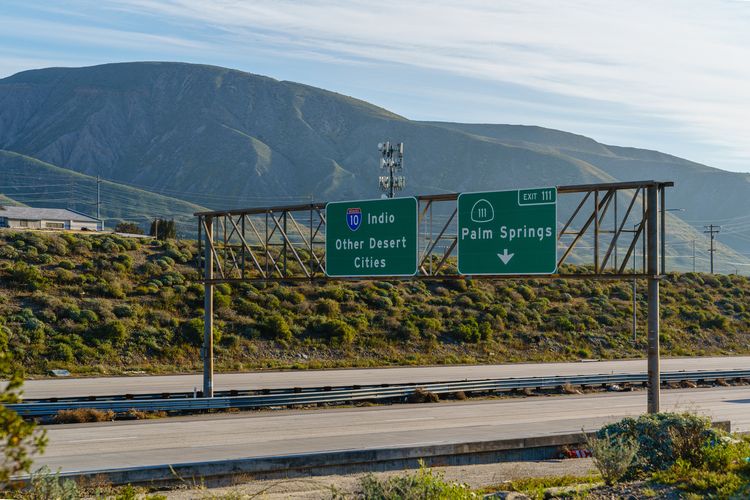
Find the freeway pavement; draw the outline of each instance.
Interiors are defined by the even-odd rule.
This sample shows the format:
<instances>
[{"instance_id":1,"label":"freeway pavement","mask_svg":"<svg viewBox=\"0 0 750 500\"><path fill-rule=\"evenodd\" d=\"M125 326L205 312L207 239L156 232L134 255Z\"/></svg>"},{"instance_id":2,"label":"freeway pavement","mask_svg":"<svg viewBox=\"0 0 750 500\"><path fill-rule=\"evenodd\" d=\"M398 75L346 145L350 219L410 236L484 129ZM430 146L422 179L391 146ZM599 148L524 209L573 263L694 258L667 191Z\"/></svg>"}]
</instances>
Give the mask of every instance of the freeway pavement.
<instances>
[{"instance_id":1,"label":"freeway pavement","mask_svg":"<svg viewBox=\"0 0 750 500\"><path fill-rule=\"evenodd\" d=\"M49 442L46 453L35 460L35 466L47 466L67 472L240 458L356 449L427 445L537 436L591 430L622 417L642 413L646 406L646 392L637 392L495 400L484 400L414 405L403 405L299 411L288 410L180 417L152 420L46 426ZM734 430L750 431L750 387L739 386L704 389L662 391L663 409L692 410L720 420L731 420Z\"/></svg>"},{"instance_id":2,"label":"freeway pavement","mask_svg":"<svg viewBox=\"0 0 750 500\"><path fill-rule=\"evenodd\" d=\"M441 366L324 370L276 371L219 374L215 374L215 390L279 388L321 386L339 386L390 383L418 383L475 379L563 375L582 375L620 373L642 373L646 371L646 360L626 360L622 361L606 361L561 363ZM30 380L24 384L25 398L45 398L54 397L172 392L186 392L202 388L202 377L197 375L186 375L113 377ZM662 360L662 371L675 371L747 369L750 364L750 357L709 357L703 358L666 358Z\"/></svg>"}]
</instances>

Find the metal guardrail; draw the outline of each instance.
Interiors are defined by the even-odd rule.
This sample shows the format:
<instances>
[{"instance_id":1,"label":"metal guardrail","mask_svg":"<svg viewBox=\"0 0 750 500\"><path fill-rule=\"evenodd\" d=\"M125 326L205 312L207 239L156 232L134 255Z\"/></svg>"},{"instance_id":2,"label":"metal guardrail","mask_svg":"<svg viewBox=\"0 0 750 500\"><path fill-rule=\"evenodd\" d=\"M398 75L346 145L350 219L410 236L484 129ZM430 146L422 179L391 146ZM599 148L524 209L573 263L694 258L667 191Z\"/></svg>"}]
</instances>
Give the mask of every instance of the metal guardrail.
<instances>
[{"instance_id":1,"label":"metal guardrail","mask_svg":"<svg viewBox=\"0 0 750 500\"><path fill-rule=\"evenodd\" d=\"M580 375L470 380L387 385L321 387L244 391L224 391L211 398L192 397L194 393L170 393L106 396L82 398L61 398L55 401L45 400L32 400L6 406L24 417L41 417L54 415L62 410L85 408L123 413L132 409L146 411L184 412L235 408L242 409L361 401L394 400L410 396L418 389L438 394L448 394L460 391L486 393L538 388L543 389L556 388L567 385L576 386L605 386L619 384L647 384L647 373ZM750 379L750 370L693 371L667 372L661 374L662 384L688 381L705 381Z\"/></svg>"}]
</instances>

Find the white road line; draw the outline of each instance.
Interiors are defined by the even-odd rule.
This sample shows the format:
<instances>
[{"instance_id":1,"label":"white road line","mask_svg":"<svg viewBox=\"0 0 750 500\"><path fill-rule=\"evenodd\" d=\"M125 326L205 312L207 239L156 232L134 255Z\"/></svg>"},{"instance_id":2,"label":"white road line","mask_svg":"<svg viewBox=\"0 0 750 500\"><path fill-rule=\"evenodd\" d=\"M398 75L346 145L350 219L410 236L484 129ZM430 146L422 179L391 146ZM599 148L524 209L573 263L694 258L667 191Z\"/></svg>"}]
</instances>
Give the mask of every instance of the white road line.
<instances>
[{"instance_id":1,"label":"white road line","mask_svg":"<svg viewBox=\"0 0 750 500\"><path fill-rule=\"evenodd\" d=\"M66 444L89 443L98 442L115 441L119 441L133 439L139 439L139 436L125 436L123 437L115 437L103 438L89 439L66 441L56 441L55 445L56 444Z\"/></svg>"},{"instance_id":2,"label":"white road line","mask_svg":"<svg viewBox=\"0 0 750 500\"><path fill-rule=\"evenodd\" d=\"M412 418L409 418L391 419L379 421L381 423L386 423L405 422L420 421L435 420L435 417L416 417Z\"/></svg>"}]
</instances>

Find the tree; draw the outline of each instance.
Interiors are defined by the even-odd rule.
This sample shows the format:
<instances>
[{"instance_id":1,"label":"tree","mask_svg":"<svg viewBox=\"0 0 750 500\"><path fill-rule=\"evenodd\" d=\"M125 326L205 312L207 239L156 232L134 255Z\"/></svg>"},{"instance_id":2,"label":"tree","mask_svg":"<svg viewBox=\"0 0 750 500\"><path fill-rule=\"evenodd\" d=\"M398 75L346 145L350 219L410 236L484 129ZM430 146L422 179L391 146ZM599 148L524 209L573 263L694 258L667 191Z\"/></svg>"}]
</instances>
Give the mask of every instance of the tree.
<instances>
[{"instance_id":1,"label":"tree","mask_svg":"<svg viewBox=\"0 0 750 500\"><path fill-rule=\"evenodd\" d=\"M162 240L171 239L176 239L176 225L174 220L160 219L155 219L151 224L150 231L150 235Z\"/></svg>"},{"instance_id":2,"label":"tree","mask_svg":"<svg viewBox=\"0 0 750 500\"><path fill-rule=\"evenodd\" d=\"M9 485L10 477L21 472L29 472L32 464L31 453L43 453L47 441L45 432L38 432L34 423L26 421L14 411L7 408L6 405L19 403L23 381L22 373L13 366L7 353L0 353L0 375L8 377L7 385L0 390L0 441L2 445L0 471L0 491L6 490Z\"/></svg>"},{"instance_id":3,"label":"tree","mask_svg":"<svg viewBox=\"0 0 750 500\"><path fill-rule=\"evenodd\" d=\"M131 222L119 222L115 228L115 232L121 233L134 234L144 234L143 230L138 224Z\"/></svg>"}]
</instances>

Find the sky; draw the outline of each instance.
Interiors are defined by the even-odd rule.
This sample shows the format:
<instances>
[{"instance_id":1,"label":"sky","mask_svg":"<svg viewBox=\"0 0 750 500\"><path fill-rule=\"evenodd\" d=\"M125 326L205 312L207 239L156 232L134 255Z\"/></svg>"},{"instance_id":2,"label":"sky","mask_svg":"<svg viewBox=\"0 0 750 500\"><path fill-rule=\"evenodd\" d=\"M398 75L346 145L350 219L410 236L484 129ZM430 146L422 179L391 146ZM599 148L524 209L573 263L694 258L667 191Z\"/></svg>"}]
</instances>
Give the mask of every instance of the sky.
<instances>
[{"instance_id":1,"label":"sky","mask_svg":"<svg viewBox=\"0 0 750 500\"><path fill-rule=\"evenodd\" d=\"M218 65L320 87L369 101L411 119L537 125L586 135L607 144L655 149L730 171L750 172L750 0L662 0L625 2L604 0L525 1L473 0L452 1L268 0L0 0L0 78L30 69L54 66L81 66L124 61L177 61Z\"/></svg>"}]
</instances>

